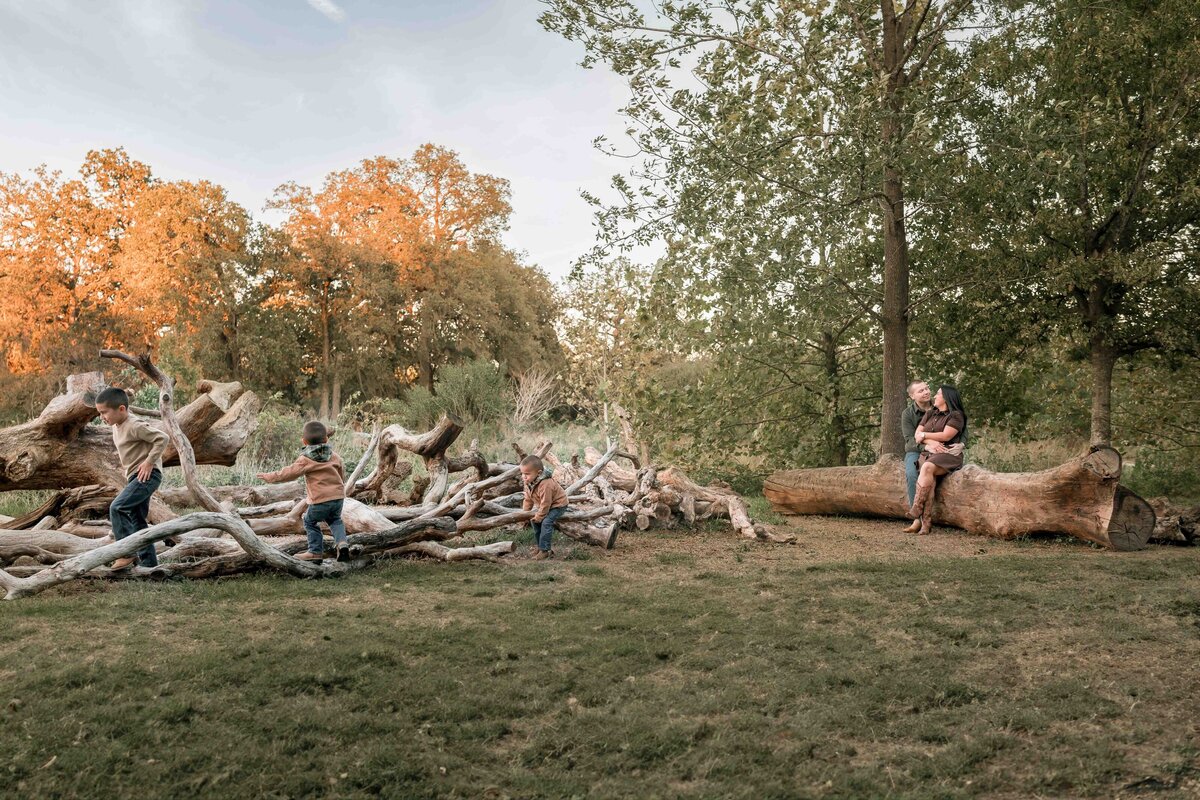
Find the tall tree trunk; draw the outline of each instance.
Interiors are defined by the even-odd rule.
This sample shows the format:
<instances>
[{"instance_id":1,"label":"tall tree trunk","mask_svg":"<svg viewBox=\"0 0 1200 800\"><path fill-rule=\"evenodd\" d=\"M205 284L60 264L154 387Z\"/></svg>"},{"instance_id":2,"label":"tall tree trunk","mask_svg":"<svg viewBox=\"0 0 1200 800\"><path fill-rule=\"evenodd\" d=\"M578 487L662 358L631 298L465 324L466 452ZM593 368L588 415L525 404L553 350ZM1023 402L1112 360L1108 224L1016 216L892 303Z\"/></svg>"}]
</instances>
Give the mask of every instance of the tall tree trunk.
<instances>
[{"instance_id":1,"label":"tall tree trunk","mask_svg":"<svg viewBox=\"0 0 1200 800\"><path fill-rule=\"evenodd\" d=\"M325 421L330 421L330 409L331 389L330 385L332 369L331 358L330 316L327 298L323 298L321 313L322 341L322 372L320 382L321 392L319 418Z\"/></svg>"},{"instance_id":2,"label":"tall tree trunk","mask_svg":"<svg viewBox=\"0 0 1200 800\"><path fill-rule=\"evenodd\" d=\"M841 392L841 378L838 358L837 341L833 333L825 330L822 334L822 345L824 365L829 395L829 406L831 445L830 459L835 466L848 466L849 448L847 437L846 421L840 404Z\"/></svg>"},{"instance_id":3,"label":"tall tree trunk","mask_svg":"<svg viewBox=\"0 0 1200 800\"><path fill-rule=\"evenodd\" d=\"M242 378L241 371L240 346L239 330L240 326L240 319L237 313L233 312L231 316L231 321L227 346L228 350L228 359L230 371L230 380L240 382Z\"/></svg>"},{"instance_id":4,"label":"tall tree trunk","mask_svg":"<svg viewBox=\"0 0 1200 800\"><path fill-rule=\"evenodd\" d=\"M419 383L429 390L431 394L435 394L432 346L432 336L429 328L430 324L427 318L427 312L423 307L419 313L418 350L418 359Z\"/></svg>"},{"instance_id":5,"label":"tall tree trunk","mask_svg":"<svg viewBox=\"0 0 1200 800\"><path fill-rule=\"evenodd\" d=\"M1109 445L1111 438L1111 399L1112 377L1119 351L1110 337L1120 309L1109 301L1116 293L1110 275L1099 275L1086 290L1078 287L1073 291L1078 309L1082 315L1084 329L1089 333L1088 352L1091 375L1092 402L1091 407L1090 438L1092 445ZM1093 257L1102 257L1103 253L1097 250Z\"/></svg>"},{"instance_id":6,"label":"tall tree trunk","mask_svg":"<svg viewBox=\"0 0 1200 800\"><path fill-rule=\"evenodd\" d=\"M335 420L340 416L341 406L341 379L339 375L335 373L332 378L332 389L331 416L327 418L331 421Z\"/></svg>"},{"instance_id":7,"label":"tall tree trunk","mask_svg":"<svg viewBox=\"0 0 1200 800\"><path fill-rule=\"evenodd\" d=\"M238 359L235 350L235 335L231 328L227 327L220 332L220 339L222 343L222 350L221 359L224 363L224 377L232 381L238 381Z\"/></svg>"},{"instance_id":8,"label":"tall tree trunk","mask_svg":"<svg viewBox=\"0 0 1200 800\"><path fill-rule=\"evenodd\" d=\"M1092 387L1091 426L1091 442L1093 446L1110 444L1111 436L1111 400L1112 378L1116 359L1116 351L1100 332L1094 332L1090 342L1090 356Z\"/></svg>"},{"instance_id":9,"label":"tall tree trunk","mask_svg":"<svg viewBox=\"0 0 1200 800\"><path fill-rule=\"evenodd\" d=\"M909 14L896 14L892 0L882 0L883 34L883 66L888 75L884 100L881 143L884 159L882 190L884 258L883 301L880 316L883 338L883 361L880 453L902 456L905 449L899 419L905 407L909 297L909 271L902 176L896 164L896 149L901 146L904 135L901 118L904 109L903 92L906 80L903 51Z\"/></svg>"}]
</instances>

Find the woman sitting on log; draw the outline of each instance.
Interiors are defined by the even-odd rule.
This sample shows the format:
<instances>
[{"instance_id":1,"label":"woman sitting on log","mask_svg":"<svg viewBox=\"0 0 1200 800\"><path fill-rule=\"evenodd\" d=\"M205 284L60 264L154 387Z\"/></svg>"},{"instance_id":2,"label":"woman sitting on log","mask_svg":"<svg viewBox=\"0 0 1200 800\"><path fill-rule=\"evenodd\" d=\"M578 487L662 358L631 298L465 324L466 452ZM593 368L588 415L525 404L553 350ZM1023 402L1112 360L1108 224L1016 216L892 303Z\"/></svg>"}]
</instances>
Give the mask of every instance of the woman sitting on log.
<instances>
[{"instance_id":1,"label":"woman sitting on log","mask_svg":"<svg viewBox=\"0 0 1200 800\"><path fill-rule=\"evenodd\" d=\"M933 399L933 406L924 416L915 433L915 440L925 446L919 460L919 470L915 498L908 514L914 521L905 531L925 535L930 531L935 489L938 478L962 468L967 430L967 416L962 405L960 395L955 387L942 385Z\"/></svg>"}]
</instances>

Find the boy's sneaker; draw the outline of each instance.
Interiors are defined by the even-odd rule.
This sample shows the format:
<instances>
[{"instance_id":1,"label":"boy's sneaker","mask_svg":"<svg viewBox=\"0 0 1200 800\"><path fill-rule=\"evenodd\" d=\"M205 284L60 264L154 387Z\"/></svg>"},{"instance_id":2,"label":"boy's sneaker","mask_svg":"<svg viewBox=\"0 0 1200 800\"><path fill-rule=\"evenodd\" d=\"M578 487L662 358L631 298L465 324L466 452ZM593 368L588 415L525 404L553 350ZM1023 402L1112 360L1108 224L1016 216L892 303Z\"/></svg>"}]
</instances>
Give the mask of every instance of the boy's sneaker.
<instances>
[{"instance_id":1,"label":"boy's sneaker","mask_svg":"<svg viewBox=\"0 0 1200 800\"><path fill-rule=\"evenodd\" d=\"M124 557L116 560L111 564L110 569L114 571L122 570L131 567L135 562L135 557Z\"/></svg>"},{"instance_id":2,"label":"boy's sneaker","mask_svg":"<svg viewBox=\"0 0 1200 800\"><path fill-rule=\"evenodd\" d=\"M533 558L533 560L545 560L551 558L551 551L539 550L537 554Z\"/></svg>"},{"instance_id":3,"label":"boy's sneaker","mask_svg":"<svg viewBox=\"0 0 1200 800\"><path fill-rule=\"evenodd\" d=\"M308 561L321 562L324 557L324 553L318 553L304 552L294 556L299 560Z\"/></svg>"},{"instance_id":4,"label":"boy's sneaker","mask_svg":"<svg viewBox=\"0 0 1200 800\"><path fill-rule=\"evenodd\" d=\"M351 561L350 550L348 544L338 544L336 551L336 560L343 563Z\"/></svg>"}]
</instances>

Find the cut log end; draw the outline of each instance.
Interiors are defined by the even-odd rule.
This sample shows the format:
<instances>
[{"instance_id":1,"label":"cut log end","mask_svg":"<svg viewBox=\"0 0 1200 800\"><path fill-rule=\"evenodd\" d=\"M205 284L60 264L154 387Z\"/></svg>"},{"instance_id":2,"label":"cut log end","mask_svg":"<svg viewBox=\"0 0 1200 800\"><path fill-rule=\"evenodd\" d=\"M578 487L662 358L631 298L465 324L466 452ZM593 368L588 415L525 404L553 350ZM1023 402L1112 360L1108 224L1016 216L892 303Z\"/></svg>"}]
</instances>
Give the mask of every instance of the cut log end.
<instances>
[{"instance_id":1,"label":"cut log end","mask_svg":"<svg viewBox=\"0 0 1200 800\"><path fill-rule=\"evenodd\" d=\"M1121 476L1123 465L1122 458L1118 451L1108 446L1095 446L1084 459L1083 463L1084 467L1102 479L1115 479Z\"/></svg>"},{"instance_id":2,"label":"cut log end","mask_svg":"<svg viewBox=\"0 0 1200 800\"><path fill-rule=\"evenodd\" d=\"M1118 486L1113 503L1113 511L1107 532L1112 548L1119 551L1133 551L1145 548L1156 526L1156 513L1148 502L1123 486Z\"/></svg>"}]
</instances>

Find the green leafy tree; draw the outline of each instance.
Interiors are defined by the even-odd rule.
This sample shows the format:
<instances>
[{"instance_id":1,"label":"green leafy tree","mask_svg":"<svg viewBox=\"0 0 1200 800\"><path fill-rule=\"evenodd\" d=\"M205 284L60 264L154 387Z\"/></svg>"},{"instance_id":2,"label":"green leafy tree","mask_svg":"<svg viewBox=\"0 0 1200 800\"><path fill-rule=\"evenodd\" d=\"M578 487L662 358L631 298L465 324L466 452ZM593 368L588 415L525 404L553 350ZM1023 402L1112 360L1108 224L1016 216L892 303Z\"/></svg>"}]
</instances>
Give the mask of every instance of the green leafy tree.
<instances>
[{"instance_id":1,"label":"green leafy tree","mask_svg":"<svg viewBox=\"0 0 1200 800\"><path fill-rule=\"evenodd\" d=\"M704 248L715 241L754 246L759 253L772 252L771 242L800 251L788 237L807 236L807 250L817 252L815 232L805 234L796 223L820 207L826 228L848 218L850 229L865 232L857 250L869 258L870 279L853 281L837 272L848 265L839 258L826 262L847 295L829 300L866 310L882 337L880 445L884 453L903 452L898 420L905 401L909 312L910 230L933 212L922 194L910 194L918 175L923 186L937 186L942 158L932 132L949 91L942 80L951 51L948 35L968 17L970 2L792 4L747 2L720 5L686 2L655 6L651 15L629 0L552 0L541 21L548 28L586 45L585 67L603 61L629 80L633 97L623 110L644 169L613 180L622 200L598 214L607 245L645 242L661 236L679 246ZM763 221L769 208L771 226L760 233L738 221L742 215ZM798 259L790 264L796 271L819 271L819 263ZM746 265L741 260L716 262L716 268L733 271ZM735 292L746 291L732 274L726 283Z\"/></svg>"},{"instance_id":2,"label":"green leafy tree","mask_svg":"<svg viewBox=\"0 0 1200 800\"><path fill-rule=\"evenodd\" d=\"M1200 24L1200 7L1186 0L1092 4L1073 0L1024 3L1021 26L975 47L971 69L980 88L962 107L967 133L975 142L964 170L957 223L946 228L979 245L962 254L960 267L971 274L977 291L958 309L992 327L982 351L1013 353L1013 348L987 347L1010 342L1020 349L1039 339L1065 344L1055 350L1086 361L1090 370L1090 438L1095 444L1112 441L1112 387L1116 365L1147 352L1175 358L1196 352L1200 327L1200 51L1194 34Z\"/></svg>"},{"instance_id":3,"label":"green leafy tree","mask_svg":"<svg viewBox=\"0 0 1200 800\"><path fill-rule=\"evenodd\" d=\"M564 382L563 398L566 403L607 424L614 422L611 403L624 400L632 383L641 355L639 339L639 312L650 289L652 271L620 256L610 261L600 262L591 270L577 270L569 277L564 290L563 312L557 323L561 332L566 358L566 378Z\"/></svg>"}]
</instances>

